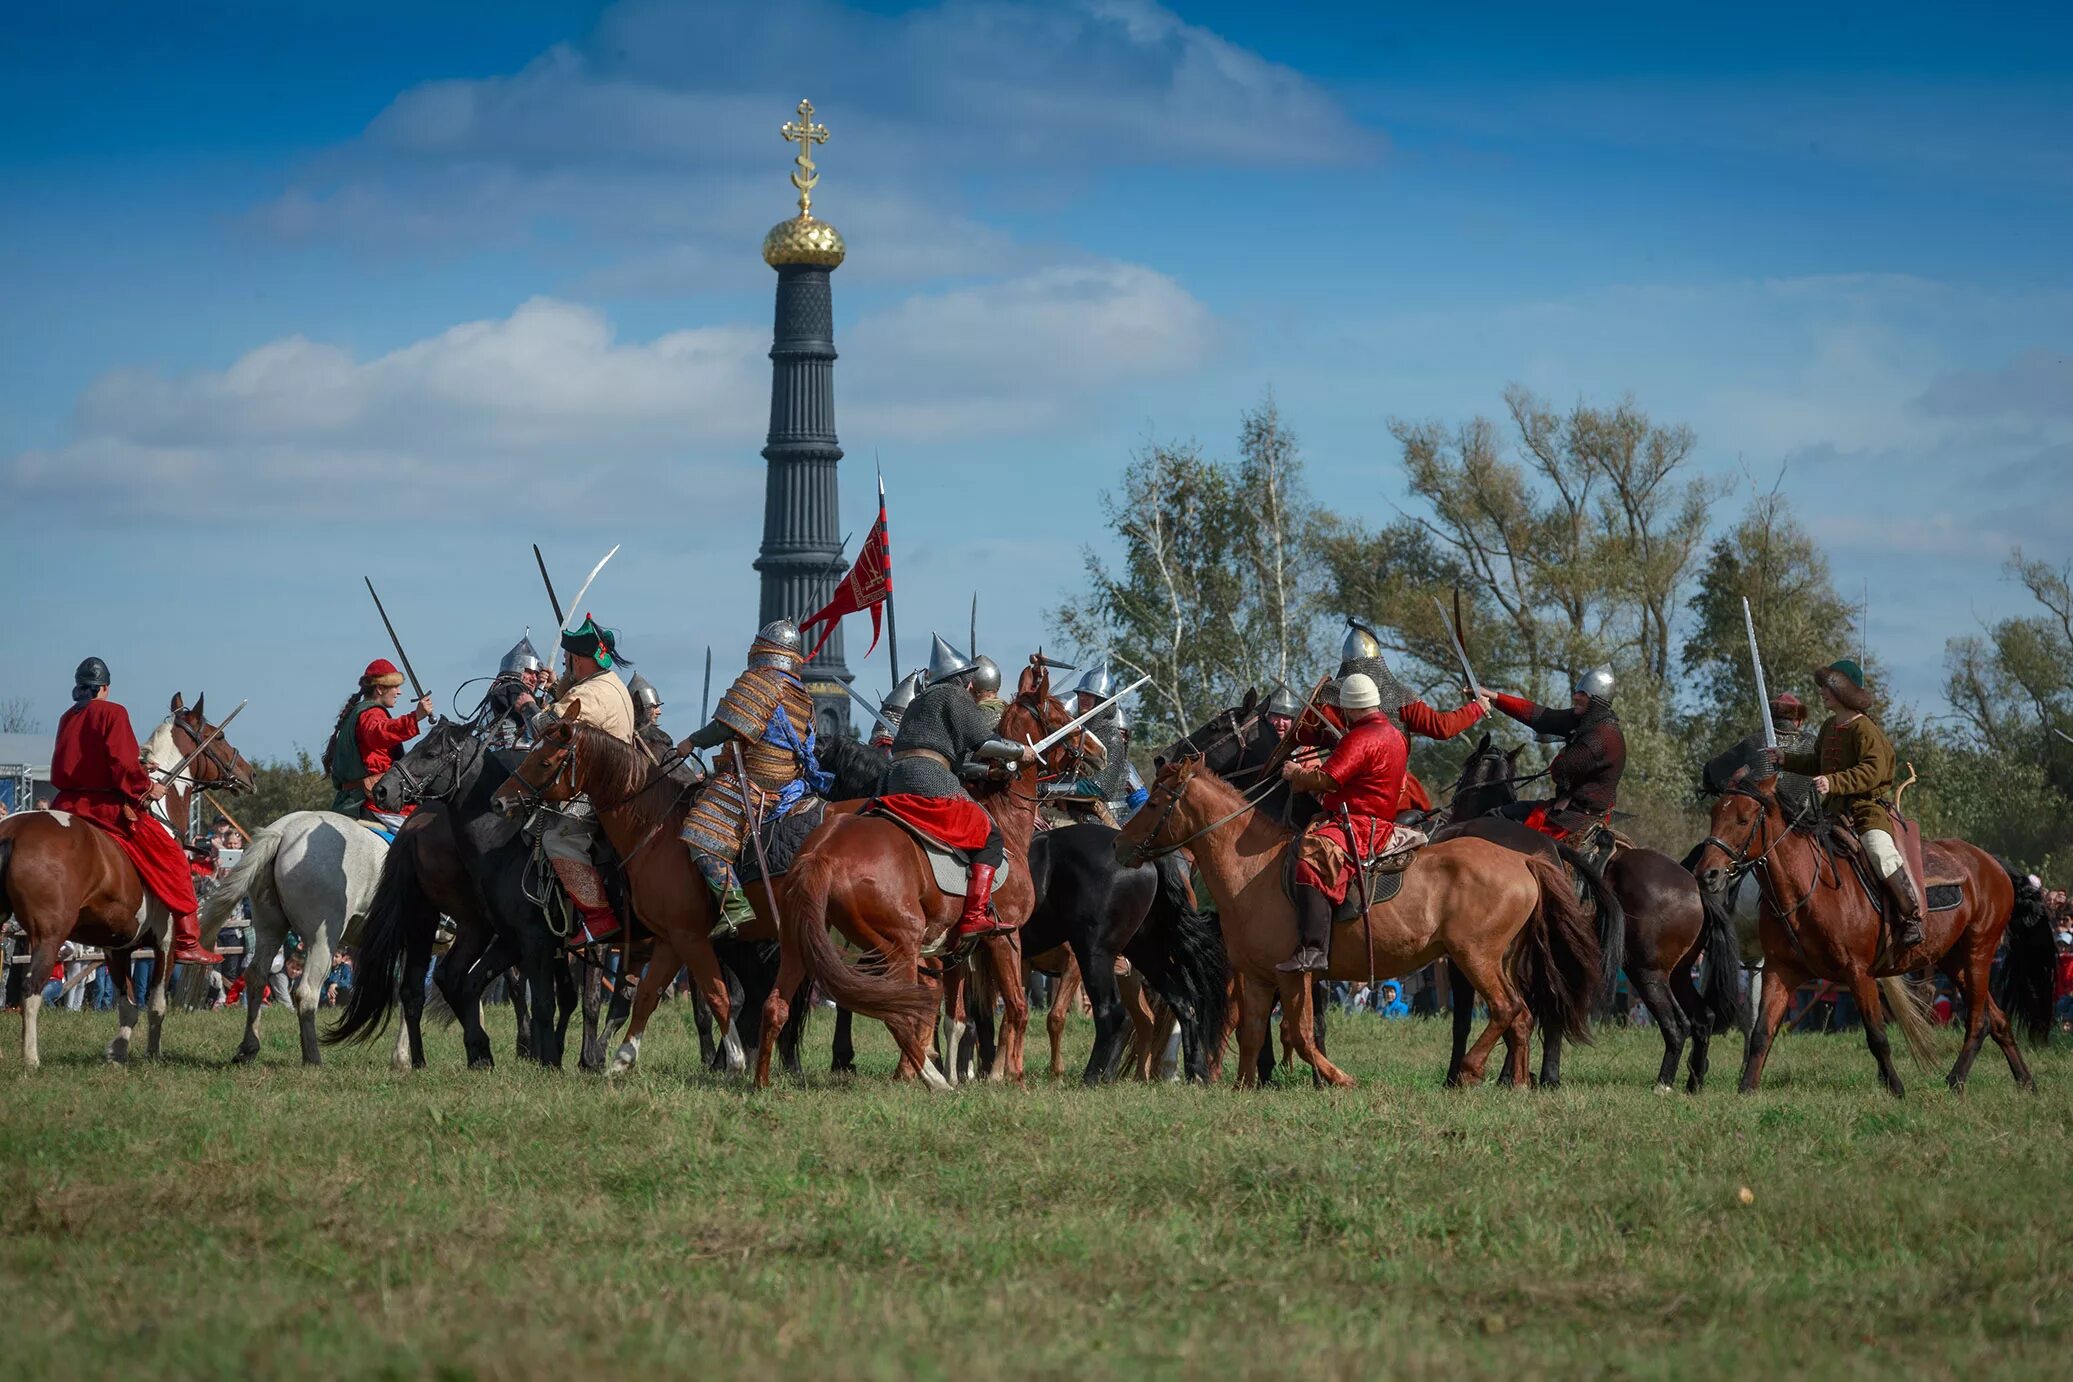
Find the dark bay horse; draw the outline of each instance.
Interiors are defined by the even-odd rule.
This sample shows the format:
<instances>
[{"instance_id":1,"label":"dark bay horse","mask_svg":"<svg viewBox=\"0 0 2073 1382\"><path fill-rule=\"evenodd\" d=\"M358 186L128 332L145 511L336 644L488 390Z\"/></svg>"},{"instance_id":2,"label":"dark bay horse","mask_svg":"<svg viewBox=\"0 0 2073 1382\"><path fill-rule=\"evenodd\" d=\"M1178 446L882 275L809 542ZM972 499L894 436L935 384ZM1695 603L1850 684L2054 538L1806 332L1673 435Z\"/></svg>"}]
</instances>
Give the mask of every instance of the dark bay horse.
<instances>
[{"instance_id":1,"label":"dark bay horse","mask_svg":"<svg viewBox=\"0 0 2073 1382\"><path fill-rule=\"evenodd\" d=\"M1848 988L1855 998L1881 1082L1896 1098L1903 1094L1882 1015L1877 977L1901 975L1933 964L1956 984L1967 1010L1965 1038L1946 1083L1962 1092L1985 1036L1991 1031L2019 1088L2034 1091L2034 1080L2014 1038L2009 1018L1990 991L1993 962L2004 933L2015 923L2004 993L2020 1006L2016 1016L2034 1033L2049 1029L2053 951L2035 891L2012 868L1965 840L1945 839L1923 842L1924 883L1957 887L1955 905L1925 908L1922 945L1896 954L1881 912L1880 887L1862 881L1835 824L1811 792L1790 800L1779 788L1784 779L1740 745L1707 766L1707 783L1716 793L1708 835L1694 861L1700 885L1721 898L1737 875L1752 875L1761 893L1760 931L1766 975L1759 1012L1747 1048L1740 1084L1743 1093L1757 1089L1773 1041L1794 990L1812 978L1825 979ZM1902 1001L1894 1011L1917 1051L1924 1048L1927 1021L1911 1002Z\"/></svg>"},{"instance_id":2,"label":"dark bay horse","mask_svg":"<svg viewBox=\"0 0 2073 1382\"><path fill-rule=\"evenodd\" d=\"M109 1061L126 1062L140 1008L131 963L136 950L149 947L154 959L148 989L147 1055L158 1056L168 999L172 915L144 886L128 856L103 830L65 811L22 811L0 822L0 922L13 917L26 931L31 955L24 986L22 1054L26 1070L39 1067L38 1019L43 991L66 940L101 949L118 997L118 1029L106 1052ZM176 693L168 717L139 745L144 766L156 776L170 771L199 746L203 749L180 775L168 781L164 822L177 838L186 831L192 794L207 790L246 791L255 785L252 766L206 721L203 696L190 709Z\"/></svg>"},{"instance_id":3,"label":"dark bay horse","mask_svg":"<svg viewBox=\"0 0 2073 1382\"><path fill-rule=\"evenodd\" d=\"M1621 964L1636 993L1656 1024L1665 1048L1656 1083L1659 1089L1670 1089L1688 1039L1691 1051L1686 1090L1699 1093L1708 1070L1711 1034L1741 1024L1739 957L1731 918L1724 906L1709 906L1693 876L1675 859L1652 849L1620 846L1603 868L1603 878L1617 902L1623 936ZM1516 824L1487 819L1489 814L1517 799L1517 759L1525 746L1502 750L1485 734L1466 760L1444 815L1450 825L1435 833ZM1559 1083L1562 1034L1546 1032L1540 1083L1551 1088ZM1556 843L1538 832L1525 831L1526 847L1555 849ZM1589 866L1571 852L1567 855L1580 870ZM1695 966L1704 977L1703 992L1695 980Z\"/></svg>"}]
</instances>

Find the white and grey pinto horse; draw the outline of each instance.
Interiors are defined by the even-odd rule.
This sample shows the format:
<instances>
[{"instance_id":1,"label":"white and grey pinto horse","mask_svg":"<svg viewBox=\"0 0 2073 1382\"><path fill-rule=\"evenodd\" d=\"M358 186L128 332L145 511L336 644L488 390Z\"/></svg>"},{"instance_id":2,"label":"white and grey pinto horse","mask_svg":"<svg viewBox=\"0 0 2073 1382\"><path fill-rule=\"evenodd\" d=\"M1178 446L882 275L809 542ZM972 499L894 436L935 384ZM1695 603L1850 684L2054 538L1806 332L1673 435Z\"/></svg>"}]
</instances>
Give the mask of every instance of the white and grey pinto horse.
<instances>
[{"instance_id":1,"label":"white and grey pinto horse","mask_svg":"<svg viewBox=\"0 0 2073 1382\"><path fill-rule=\"evenodd\" d=\"M389 847L385 840L351 818L333 812L299 811L280 818L251 838L238 864L215 884L201 912L202 933L207 938L229 922L239 901L250 899L255 941L247 958L245 996L248 1024L233 1061L246 1064L258 1055L263 994L273 960L291 930L304 942L305 966L292 994L299 1020L303 1064L321 1065L317 1028L318 1005L335 955L345 942L346 933L364 918L375 892ZM408 1067L405 1033L399 1029L398 1061Z\"/></svg>"}]
</instances>

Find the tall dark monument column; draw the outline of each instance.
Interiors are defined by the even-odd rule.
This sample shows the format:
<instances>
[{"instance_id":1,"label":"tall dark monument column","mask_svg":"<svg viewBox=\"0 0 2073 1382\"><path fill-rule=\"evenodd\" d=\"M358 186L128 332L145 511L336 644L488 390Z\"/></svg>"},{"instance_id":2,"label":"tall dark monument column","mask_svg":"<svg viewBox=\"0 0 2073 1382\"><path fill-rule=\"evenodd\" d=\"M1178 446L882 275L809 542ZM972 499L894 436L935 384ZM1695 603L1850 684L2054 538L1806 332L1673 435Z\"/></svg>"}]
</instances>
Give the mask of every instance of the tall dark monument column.
<instances>
[{"instance_id":1,"label":"tall dark monument column","mask_svg":"<svg viewBox=\"0 0 2073 1382\"><path fill-rule=\"evenodd\" d=\"M758 626L783 616L796 620L824 606L845 570L841 562L837 468L843 454L836 436L832 379L834 360L831 274L847 253L839 231L811 214L811 192L818 179L811 151L828 137L826 128L813 122L811 102L800 102L797 121L782 126L783 137L801 145L791 180L799 192L799 215L772 228L764 239L763 258L777 273L770 422L763 456L768 464L762 545L754 565L761 577ZM815 703L816 727L823 739L850 732L849 699L843 687L853 679L844 660L844 636L838 627L804 674Z\"/></svg>"}]
</instances>

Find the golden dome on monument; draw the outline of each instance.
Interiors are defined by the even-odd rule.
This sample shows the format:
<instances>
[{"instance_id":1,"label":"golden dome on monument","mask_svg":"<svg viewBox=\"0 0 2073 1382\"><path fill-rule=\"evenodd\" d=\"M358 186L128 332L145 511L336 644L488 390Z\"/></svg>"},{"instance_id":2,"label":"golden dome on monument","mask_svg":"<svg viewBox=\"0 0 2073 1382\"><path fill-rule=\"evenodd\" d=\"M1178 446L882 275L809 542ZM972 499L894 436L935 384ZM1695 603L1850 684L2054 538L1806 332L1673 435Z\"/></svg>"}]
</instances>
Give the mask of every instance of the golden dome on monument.
<instances>
[{"instance_id":1,"label":"golden dome on monument","mask_svg":"<svg viewBox=\"0 0 2073 1382\"><path fill-rule=\"evenodd\" d=\"M832 224L804 212L772 227L763 241L762 256L767 264L774 268L795 265L808 265L831 269L841 265L846 254L846 247L841 235Z\"/></svg>"}]
</instances>

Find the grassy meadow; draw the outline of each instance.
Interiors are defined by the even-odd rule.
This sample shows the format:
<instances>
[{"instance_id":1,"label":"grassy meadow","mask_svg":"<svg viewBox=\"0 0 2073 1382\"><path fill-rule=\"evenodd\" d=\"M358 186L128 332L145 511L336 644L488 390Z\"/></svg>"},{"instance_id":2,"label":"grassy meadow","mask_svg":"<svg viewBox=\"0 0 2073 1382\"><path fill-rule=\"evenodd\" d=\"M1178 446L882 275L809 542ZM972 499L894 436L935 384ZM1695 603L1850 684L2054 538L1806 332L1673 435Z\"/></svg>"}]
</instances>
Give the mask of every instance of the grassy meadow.
<instances>
[{"instance_id":1,"label":"grassy meadow","mask_svg":"<svg viewBox=\"0 0 2073 1382\"><path fill-rule=\"evenodd\" d=\"M0 1370L6 1376L735 1376L1268 1375L2028 1376L2063 1371L2073 1334L2073 1062L2061 1049L2036 1055L2041 1095L2018 1096L1991 1047L1962 1100L1912 1068L1908 1100L1884 1097L1858 1037L1786 1037L1758 1096L1732 1093L1739 1037L1717 1049L1714 1088L1698 1099L1651 1092L1660 1043L1650 1031L1613 1031L1571 1056L1563 1091L1441 1090L1442 1024L1340 1020L1332 1050L1362 1084L1351 1092L1163 1086L972 1088L949 1096L889 1084L890 1044L861 1022L865 1075L754 1093L698 1072L688 1022L665 1007L635 1075L622 1081L525 1069L508 1060L508 1011L492 1011L501 1067L467 1073L453 1031L436 1033L431 1069L402 1077L386 1069L386 1045L333 1052L317 1072L295 1063L293 1025L272 1012L261 1064L229 1069L238 1016L174 1013L163 1062L113 1070L99 1059L109 1015L46 1013L42 1072L23 1078L13 1014L0 1030L0 1289L8 1306ZM823 1067L829 1024L818 1021L810 1045Z\"/></svg>"}]
</instances>

